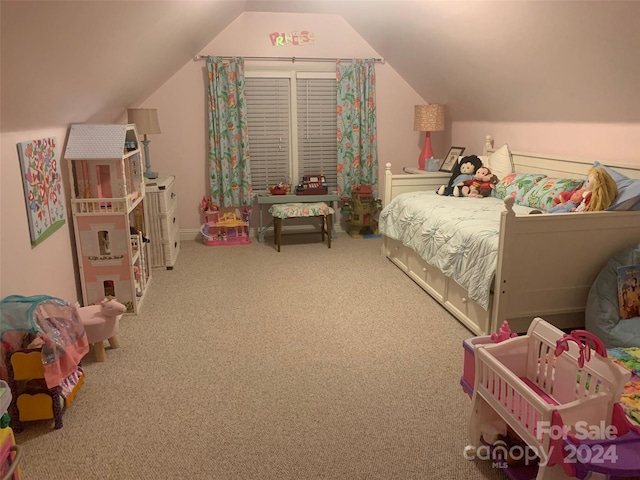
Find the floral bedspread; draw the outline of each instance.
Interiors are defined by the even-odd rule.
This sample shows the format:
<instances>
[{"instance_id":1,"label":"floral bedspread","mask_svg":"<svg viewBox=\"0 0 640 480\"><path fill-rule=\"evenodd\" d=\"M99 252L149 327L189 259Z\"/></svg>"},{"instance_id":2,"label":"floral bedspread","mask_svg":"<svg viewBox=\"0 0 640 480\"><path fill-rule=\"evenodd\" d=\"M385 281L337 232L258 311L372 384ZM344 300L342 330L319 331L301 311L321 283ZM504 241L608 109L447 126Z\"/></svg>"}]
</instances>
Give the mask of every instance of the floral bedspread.
<instances>
[{"instance_id":1,"label":"floral bedspread","mask_svg":"<svg viewBox=\"0 0 640 480\"><path fill-rule=\"evenodd\" d=\"M488 309L491 288L497 265L500 217L505 208L503 200L492 197L478 198L440 196L433 192L413 192L398 195L382 210L379 220L379 229L382 234L399 241L416 252L428 263L436 267L445 275L451 278L468 291L469 297L484 308ZM526 214L532 209L516 205L513 210L518 214Z\"/></svg>"}]
</instances>

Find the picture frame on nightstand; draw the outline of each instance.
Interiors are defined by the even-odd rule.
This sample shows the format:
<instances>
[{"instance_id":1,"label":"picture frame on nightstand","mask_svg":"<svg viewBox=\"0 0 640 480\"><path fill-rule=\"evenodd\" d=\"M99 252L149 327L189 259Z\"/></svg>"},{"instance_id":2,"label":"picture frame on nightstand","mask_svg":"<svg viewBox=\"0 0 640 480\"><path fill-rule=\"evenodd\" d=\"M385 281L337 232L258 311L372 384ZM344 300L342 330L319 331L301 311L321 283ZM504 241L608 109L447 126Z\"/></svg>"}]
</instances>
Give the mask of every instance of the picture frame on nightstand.
<instances>
[{"instance_id":1,"label":"picture frame on nightstand","mask_svg":"<svg viewBox=\"0 0 640 480\"><path fill-rule=\"evenodd\" d=\"M452 146L440 166L439 171L451 173L458 159L464 151L466 147Z\"/></svg>"}]
</instances>

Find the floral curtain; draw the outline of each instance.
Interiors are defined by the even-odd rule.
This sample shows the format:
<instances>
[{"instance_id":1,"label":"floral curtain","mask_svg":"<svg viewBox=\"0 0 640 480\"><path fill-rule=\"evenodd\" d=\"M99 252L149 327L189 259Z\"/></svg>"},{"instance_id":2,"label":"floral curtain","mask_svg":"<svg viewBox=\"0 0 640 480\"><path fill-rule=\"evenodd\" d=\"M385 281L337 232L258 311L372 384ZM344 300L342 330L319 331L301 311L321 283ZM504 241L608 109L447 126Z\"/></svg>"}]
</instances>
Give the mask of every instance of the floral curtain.
<instances>
[{"instance_id":1,"label":"floral curtain","mask_svg":"<svg viewBox=\"0 0 640 480\"><path fill-rule=\"evenodd\" d=\"M337 82L337 158L338 194L342 196L350 196L353 189L363 185L370 185L373 193L377 199L378 185L378 169L377 146L375 89L375 61L371 59L358 60L345 64L338 61L336 70Z\"/></svg>"},{"instance_id":2,"label":"floral curtain","mask_svg":"<svg viewBox=\"0 0 640 480\"><path fill-rule=\"evenodd\" d=\"M248 130L246 120L245 86L244 79L244 62L242 58L223 59L219 57L210 57L207 62L208 78L208 86L209 156L209 172L211 196L213 202L221 207L248 206L253 204L249 156Z\"/></svg>"}]
</instances>

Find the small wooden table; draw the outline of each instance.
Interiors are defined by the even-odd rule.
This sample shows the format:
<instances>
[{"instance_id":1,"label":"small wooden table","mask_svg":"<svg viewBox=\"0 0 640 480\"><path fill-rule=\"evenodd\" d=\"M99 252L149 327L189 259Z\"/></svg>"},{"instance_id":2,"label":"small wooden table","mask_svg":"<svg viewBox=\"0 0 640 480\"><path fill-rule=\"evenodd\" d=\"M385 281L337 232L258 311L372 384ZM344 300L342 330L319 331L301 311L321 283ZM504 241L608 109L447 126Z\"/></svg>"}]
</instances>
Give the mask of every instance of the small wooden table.
<instances>
[{"instance_id":1,"label":"small wooden table","mask_svg":"<svg viewBox=\"0 0 640 480\"><path fill-rule=\"evenodd\" d=\"M333 203L333 208L337 211L337 207L336 202L340 199L336 191L325 194L315 195L282 195L260 194L256 195L256 199L258 204L259 216L258 241L264 244L264 233L273 226L273 217L267 225L263 227L263 218L262 205L269 205L287 203L304 203L329 202ZM336 239L335 226L334 221L331 227L331 237Z\"/></svg>"}]
</instances>

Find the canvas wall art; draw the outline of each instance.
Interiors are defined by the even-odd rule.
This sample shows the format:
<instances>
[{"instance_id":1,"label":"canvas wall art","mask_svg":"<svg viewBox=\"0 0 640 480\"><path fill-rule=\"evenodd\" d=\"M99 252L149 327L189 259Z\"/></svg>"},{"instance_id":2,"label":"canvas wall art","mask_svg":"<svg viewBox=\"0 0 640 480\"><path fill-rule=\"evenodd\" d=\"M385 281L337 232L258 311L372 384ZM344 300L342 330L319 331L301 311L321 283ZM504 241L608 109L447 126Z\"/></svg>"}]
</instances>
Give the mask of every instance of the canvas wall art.
<instances>
[{"instance_id":1,"label":"canvas wall art","mask_svg":"<svg viewBox=\"0 0 640 480\"><path fill-rule=\"evenodd\" d=\"M66 223L66 210L60 164L57 154L57 138L46 138L17 144L19 155L31 241L32 245L38 245Z\"/></svg>"}]
</instances>

